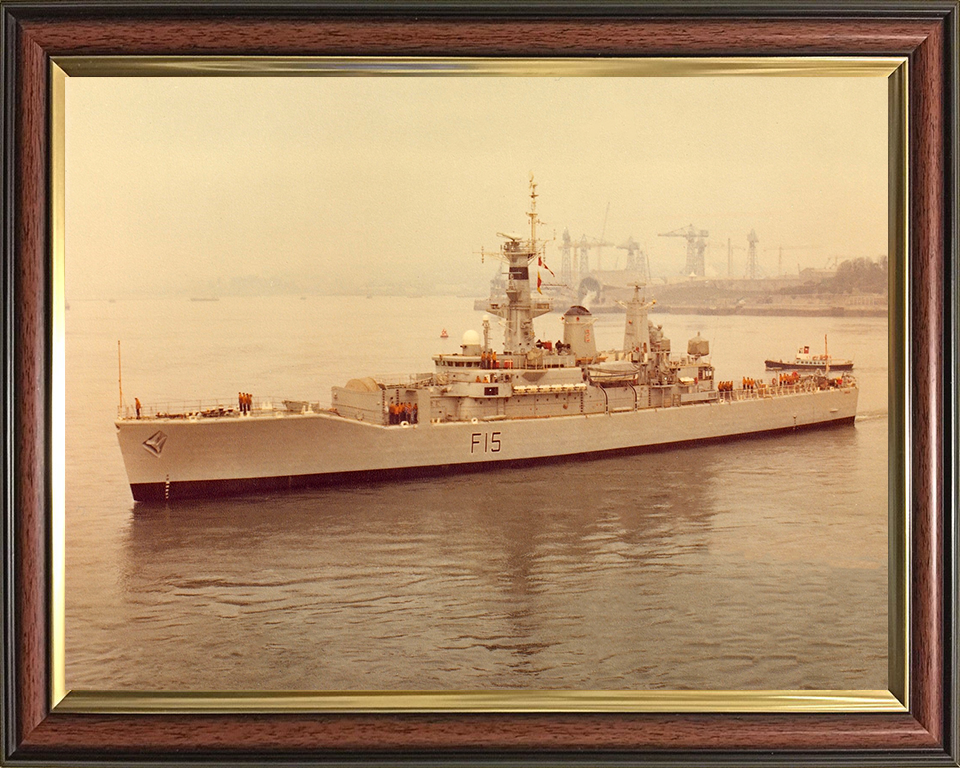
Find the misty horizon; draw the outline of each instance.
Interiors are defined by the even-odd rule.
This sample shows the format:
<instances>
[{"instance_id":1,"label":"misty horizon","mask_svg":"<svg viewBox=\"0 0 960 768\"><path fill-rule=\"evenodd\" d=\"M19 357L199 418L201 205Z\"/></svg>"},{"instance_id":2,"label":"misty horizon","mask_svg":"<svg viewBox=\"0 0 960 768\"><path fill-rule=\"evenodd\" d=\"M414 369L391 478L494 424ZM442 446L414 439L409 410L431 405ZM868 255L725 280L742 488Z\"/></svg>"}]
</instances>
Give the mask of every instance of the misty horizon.
<instances>
[{"instance_id":1,"label":"misty horizon","mask_svg":"<svg viewBox=\"0 0 960 768\"><path fill-rule=\"evenodd\" d=\"M745 276L747 233L756 230L761 274L772 277L864 256L876 260L887 253L887 92L884 78L718 78L342 77L329 78L68 78L66 94L66 286L68 299L164 295L245 295L246 291L300 293L485 294L499 265L478 255L499 248L498 232L525 231L529 174L536 178L549 266L559 275L561 233L612 243L602 252L603 269L623 268L626 252L617 246L632 236L646 251L654 278L675 279L684 271L686 241L659 236L690 224L709 231L705 277L727 277L728 237L733 247L731 277Z\"/></svg>"}]
</instances>

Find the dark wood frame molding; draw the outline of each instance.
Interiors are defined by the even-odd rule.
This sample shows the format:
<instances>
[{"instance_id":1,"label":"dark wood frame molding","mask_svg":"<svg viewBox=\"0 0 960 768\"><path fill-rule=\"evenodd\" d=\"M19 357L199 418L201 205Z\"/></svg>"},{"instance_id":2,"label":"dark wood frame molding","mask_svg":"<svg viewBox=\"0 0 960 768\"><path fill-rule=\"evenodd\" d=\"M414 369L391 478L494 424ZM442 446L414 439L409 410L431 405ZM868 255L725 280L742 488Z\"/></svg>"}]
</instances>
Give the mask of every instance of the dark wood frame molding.
<instances>
[{"instance_id":1,"label":"dark wood frame molding","mask_svg":"<svg viewBox=\"0 0 960 768\"><path fill-rule=\"evenodd\" d=\"M957 579L957 1L767 1L546 3L488 2L405 5L223 0L120 0L0 1L2 108L3 468L3 712L0 762L16 765L209 761L219 763L533 764L562 762L600 764L926 765L958 766ZM48 117L51 56L121 54L133 55L599 56L876 55L909 57L910 228L908 306L912 334L911 477L910 711L902 714L379 714L111 715L58 713L50 708L48 578L50 287L48 273Z\"/></svg>"}]
</instances>

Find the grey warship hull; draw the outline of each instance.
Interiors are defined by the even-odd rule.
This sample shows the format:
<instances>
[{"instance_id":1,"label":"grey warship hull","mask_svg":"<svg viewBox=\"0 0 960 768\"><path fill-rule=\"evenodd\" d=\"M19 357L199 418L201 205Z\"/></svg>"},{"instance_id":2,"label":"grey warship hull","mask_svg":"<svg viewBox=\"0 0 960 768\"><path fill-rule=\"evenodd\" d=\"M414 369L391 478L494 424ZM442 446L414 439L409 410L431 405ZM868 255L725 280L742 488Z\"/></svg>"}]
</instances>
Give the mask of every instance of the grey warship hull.
<instances>
[{"instance_id":1,"label":"grey warship hull","mask_svg":"<svg viewBox=\"0 0 960 768\"><path fill-rule=\"evenodd\" d=\"M270 415L200 420L126 420L118 423L118 433L134 498L139 501L154 501L407 477L520 466L539 462L640 451L853 423L859 392L854 388L837 388L649 409L564 416L406 425L374 425L327 413ZM158 440L164 445L159 456L143 448L144 443Z\"/></svg>"}]
</instances>

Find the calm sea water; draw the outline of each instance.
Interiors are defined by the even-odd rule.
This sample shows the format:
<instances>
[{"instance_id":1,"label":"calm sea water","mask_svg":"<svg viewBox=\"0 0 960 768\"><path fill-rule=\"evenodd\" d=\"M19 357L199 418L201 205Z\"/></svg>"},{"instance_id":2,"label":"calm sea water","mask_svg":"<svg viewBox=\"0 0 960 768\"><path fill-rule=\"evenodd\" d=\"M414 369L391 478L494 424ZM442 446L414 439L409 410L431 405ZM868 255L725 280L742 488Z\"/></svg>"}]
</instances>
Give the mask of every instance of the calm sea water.
<instances>
[{"instance_id":1,"label":"calm sea water","mask_svg":"<svg viewBox=\"0 0 960 768\"><path fill-rule=\"evenodd\" d=\"M432 353L455 350L464 330L481 326L468 298L287 297L197 302L178 300L73 302L67 316L66 676L71 689L353 690L440 689L887 688L887 404L885 319L654 316L678 350L697 330L710 339L718 379L764 376L763 357L791 355L802 342L819 349L828 333L831 353L855 358L861 413L854 427L525 469L497 470L457 477L154 506L133 504L113 427L118 401L117 339L122 340L124 399L146 403L220 399L232 404L239 389L261 396L329 402L330 386L364 374L430 371ZM623 315L600 316L596 332L602 348L621 345ZM543 339L561 337L559 314L537 320Z\"/></svg>"}]
</instances>

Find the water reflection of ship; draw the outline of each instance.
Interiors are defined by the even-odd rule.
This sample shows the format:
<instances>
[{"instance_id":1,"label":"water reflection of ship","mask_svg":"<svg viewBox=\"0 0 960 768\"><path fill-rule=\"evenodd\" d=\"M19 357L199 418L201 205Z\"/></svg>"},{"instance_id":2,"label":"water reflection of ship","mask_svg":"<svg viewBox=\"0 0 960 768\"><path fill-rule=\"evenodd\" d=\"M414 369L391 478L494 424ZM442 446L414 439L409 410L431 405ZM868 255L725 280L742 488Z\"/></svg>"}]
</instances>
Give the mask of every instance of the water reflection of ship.
<instances>
[{"instance_id":1,"label":"water reflection of ship","mask_svg":"<svg viewBox=\"0 0 960 768\"><path fill-rule=\"evenodd\" d=\"M679 448L620 456L588 456L573 462L545 463L532 474L518 474L509 469L485 468L483 472L446 476L442 481L426 484L417 479L399 480L391 484L349 483L337 486L271 493L250 497L184 499L173 506L160 502L142 502L133 507L130 545L163 554L167 550L200 544L221 525L225 536L235 535L240 528L270 537L272 533L285 534L286 525L298 528L297 536L310 532L302 528L344 532L388 524L423 526L422 513L433 511L448 516L453 509L484 529L481 539L511 526L515 515L528 512L544 516L540 523L550 528L557 520L573 520L583 513L591 520L599 511L617 507L620 498L624 514L644 516L649 510L672 519L703 504L700 497L694 506L687 494L701 494L723 464L721 446L708 445L697 449ZM632 496L637 475L652 489L648 504L637 505ZM490 515L490 508L510 508L511 515ZM557 505L557 498L577 499L576 503ZM248 540L251 550L260 546L255 537ZM601 489L585 496L583 487ZM692 474L698 477L698 483L686 482ZM773 437L757 437L756 441L777 440ZM662 524L670 529L670 519L663 519Z\"/></svg>"},{"instance_id":2,"label":"water reflection of ship","mask_svg":"<svg viewBox=\"0 0 960 768\"><path fill-rule=\"evenodd\" d=\"M660 615L638 637L634 623L619 628L610 613L646 611L650 593L673 595L671 574L693 552L707 552L714 511L711 488L721 468L720 453L709 448L607 458L544 467L525 475L496 470L425 484L412 481L389 485L265 495L252 499L185 501L177 506L137 505L126 533L120 581L125 603L136 612L126 620L137 624L174 604L178 632L189 648L193 637L205 637L203 662L169 657L153 685L176 684L162 676L182 674L184 663L196 666L195 675L218 675L221 685L235 687L251 675L270 688L396 689L412 678L432 688L530 687L534 681L558 685L593 684L629 688L645 681L628 675L610 682L611 673L631 669L648 636L684 619ZM229 617L232 640L218 646L210 636L210 617ZM295 665L280 663L273 648L299 648L307 658ZM654 491L636 504L636 478ZM369 661L371 651L391 654L394 662ZM269 629L270 649L259 645ZM608 617L597 630L598 611Z\"/></svg>"}]
</instances>

